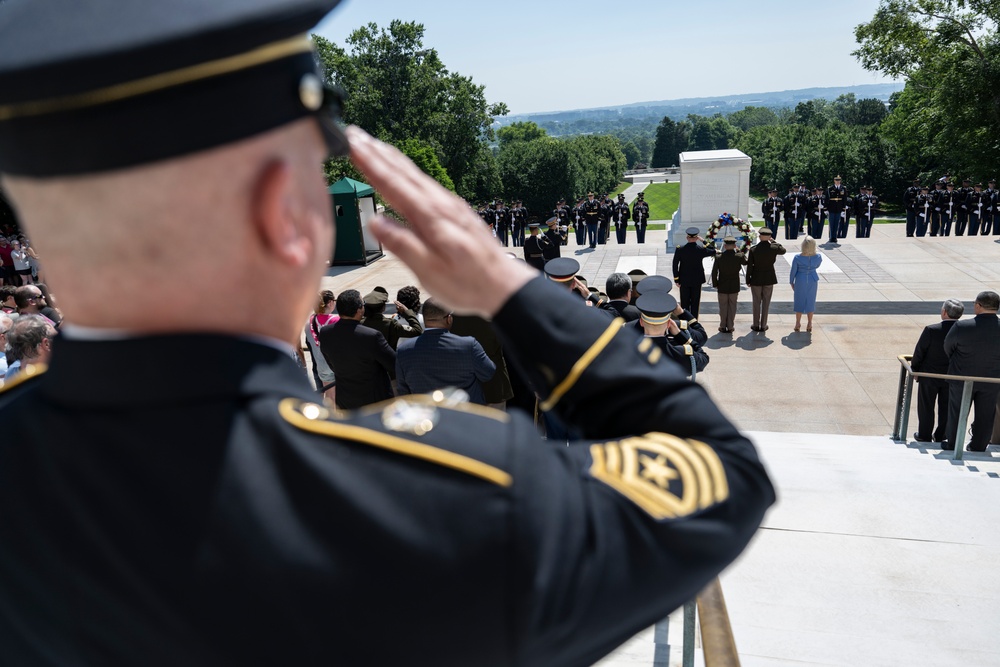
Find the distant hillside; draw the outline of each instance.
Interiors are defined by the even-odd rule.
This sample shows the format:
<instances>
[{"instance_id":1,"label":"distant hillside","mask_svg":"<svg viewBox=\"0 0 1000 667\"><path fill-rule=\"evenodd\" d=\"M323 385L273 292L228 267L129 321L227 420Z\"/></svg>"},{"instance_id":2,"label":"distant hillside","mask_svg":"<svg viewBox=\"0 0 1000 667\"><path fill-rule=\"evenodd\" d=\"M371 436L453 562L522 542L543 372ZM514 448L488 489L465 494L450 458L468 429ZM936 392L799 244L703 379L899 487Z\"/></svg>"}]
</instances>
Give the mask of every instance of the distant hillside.
<instances>
[{"instance_id":1,"label":"distant hillside","mask_svg":"<svg viewBox=\"0 0 1000 667\"><path fill-rule=\"evenodd\" d=\"M689 114L709 116L718 113L728 114L750 106L777 108L793 108L800 102L821 98L832 100L843 94L853 93L858 99L873 98L887 101L892 94L904 88L902 83L890 83L842 87L812 88L774 92L742 94L717 97L685 98L673 100L642 102L616 106L542 113L517 114L497 119L497 125L502 126L521 121L530 121L549 127L561 123L568 123L581 120L602 121L617 119L625 121L654 117L658 119L667 116L679 121Z\"/></svg>"}]
</instances>

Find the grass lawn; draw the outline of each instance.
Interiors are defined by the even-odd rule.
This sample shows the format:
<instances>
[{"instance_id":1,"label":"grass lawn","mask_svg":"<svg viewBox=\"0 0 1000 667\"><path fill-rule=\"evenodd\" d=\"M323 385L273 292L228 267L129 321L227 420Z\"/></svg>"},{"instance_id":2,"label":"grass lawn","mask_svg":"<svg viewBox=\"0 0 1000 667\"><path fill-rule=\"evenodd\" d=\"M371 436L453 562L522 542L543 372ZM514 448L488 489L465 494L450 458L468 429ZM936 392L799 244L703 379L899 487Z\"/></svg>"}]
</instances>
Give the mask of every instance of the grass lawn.
<instances>
[{"instance_id":1,"label":"grass lawn","mask_svg":"<svg viewBox=\"0 0 1000 667\"><path fill-rule=\"evenodd\" d=\"M645 188L645 200L650 206L650 220L660 220L671 219L674 213L679 208L679 183L653 183Z\"/></svg>"},{"instance_id":2,"label":"grass lawn","mask_svg":"<svg viewBox=\"0 0 1000 667\"><path fill-rule=\"evenodd\" d=\"M615 189L609 193L609 197L613 200L616 200L618 194L623 192L633 184L624 181L619 183Z\"/></svg>"}]
</instances>

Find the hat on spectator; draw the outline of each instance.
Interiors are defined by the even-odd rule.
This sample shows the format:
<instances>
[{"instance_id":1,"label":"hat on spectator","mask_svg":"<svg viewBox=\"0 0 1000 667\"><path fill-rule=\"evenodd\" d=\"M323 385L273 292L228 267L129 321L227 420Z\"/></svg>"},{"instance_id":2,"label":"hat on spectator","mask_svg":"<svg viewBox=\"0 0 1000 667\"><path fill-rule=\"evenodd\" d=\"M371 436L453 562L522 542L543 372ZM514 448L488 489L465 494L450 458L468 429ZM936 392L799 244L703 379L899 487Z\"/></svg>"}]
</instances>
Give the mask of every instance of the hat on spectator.
<instances>
[{"instance_id":1,"label":"hat on spectator","mask_svg":"<svg viewBox=\"0 0 1000 667\"><path fill-rule=\"evenodd\" d=\"M579 270L580 266L578 261L569 257L561 257L552 259L545 263L544 270L549 279L558 282L567 282L573 279Z\"/></svg>"},{"instance_id":2,"label":"hat on spectator","mask_svg":"<svg viewBox=\"0 0 1000 667\"><path fill-rule=\"evenodd\" d=\"M677 307L677 302L675 298L668 293L660 291L657 291L642 295L636 300L636 306L640 311L642 320L650 324L663 324L668 320L670 315Z\"/></svg>"},{"instance_id":3,"label":"hat on spectator","mask_svg":"<svg viewBox=\"0 0 1000 667\"><path fill-rule=\"evenodd\" d=\"M48 0L44 2L4 3L0 20L0 172L41 177L90 173L122 168L180 156L239 141L310 116L316 118L332 154L347 154L348 143L337 122L341 104L340 95L324 86L309 33L340 0L175 0L168 2L121 2L117 0ZM261 104L261 91L267 91L267 104Z\"/></svg>"}]
</instances>

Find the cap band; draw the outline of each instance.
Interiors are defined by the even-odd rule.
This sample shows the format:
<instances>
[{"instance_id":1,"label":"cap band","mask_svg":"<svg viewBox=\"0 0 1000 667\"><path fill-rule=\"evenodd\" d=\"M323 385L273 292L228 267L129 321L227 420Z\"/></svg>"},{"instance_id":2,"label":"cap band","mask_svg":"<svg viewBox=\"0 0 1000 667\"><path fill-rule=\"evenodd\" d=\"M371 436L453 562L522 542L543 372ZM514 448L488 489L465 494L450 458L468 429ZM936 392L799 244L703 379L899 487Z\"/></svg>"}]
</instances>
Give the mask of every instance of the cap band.
<instances>
[{"instance_id":1,"label":"cap band","mask_svg":"<svg viewBox=\"0 0 1000 667\"><path fill-rule=\"evenodd\" d=\"M0 121L87 108L125 99L241 70L299 53L311 52L312 44L308 35L304 34L262 46L249 52L195 65L170 72L166 72L84 93L49 99L0 106Z\"/></svg>"},{"instance_id":2,"label":"cap band","mask_svg":"<svg viewBox=\"0 0 1000 667\"><path fill-rule=\"evenodd\" d=\"M643 322L654 325L659 325L664 324L670 319L670 315L662 316L660 317L648 315L644 313L641 313L641 318Z\"/></svg>"}]
</instances>

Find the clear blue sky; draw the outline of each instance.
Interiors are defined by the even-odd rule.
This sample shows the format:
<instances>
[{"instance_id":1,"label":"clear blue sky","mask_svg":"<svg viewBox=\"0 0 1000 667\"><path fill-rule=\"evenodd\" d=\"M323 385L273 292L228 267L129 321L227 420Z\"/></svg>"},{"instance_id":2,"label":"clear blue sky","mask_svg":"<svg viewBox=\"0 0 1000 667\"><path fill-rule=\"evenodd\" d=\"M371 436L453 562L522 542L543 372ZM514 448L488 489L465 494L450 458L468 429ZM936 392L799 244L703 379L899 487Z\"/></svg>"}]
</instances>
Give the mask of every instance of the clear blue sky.
<instances>
[{"instance_id":1,"label":"clear blue sky","mask_svg":"<svg viewBox=\"0 0 1000 667\"><path fill-rule=\"evenodd\" d=\"M839 0L833 3L721 0L682 1L664 0L550 2L519 0L489 3L452 0L346 0L315 31L342 46L351 31L371 21L386 27L392 19L421 22L426 28L424 46L436 49L446 67L485 85L489 102L506 102L513 114L606 106L635 102L886 82L885 77L865 71L850 54L856 48L853 27L872 18L879 0Z\"/></svg>"}]
</instances>

